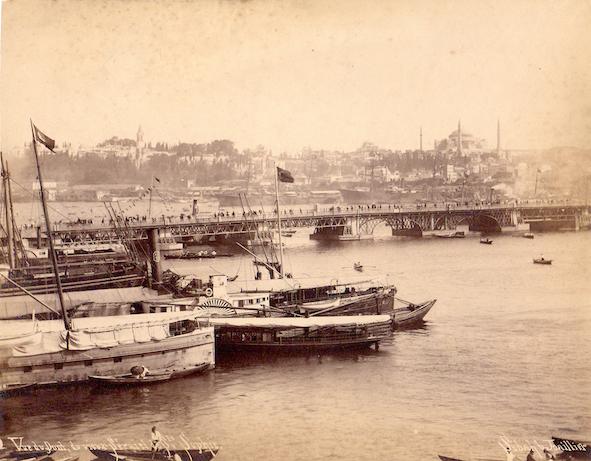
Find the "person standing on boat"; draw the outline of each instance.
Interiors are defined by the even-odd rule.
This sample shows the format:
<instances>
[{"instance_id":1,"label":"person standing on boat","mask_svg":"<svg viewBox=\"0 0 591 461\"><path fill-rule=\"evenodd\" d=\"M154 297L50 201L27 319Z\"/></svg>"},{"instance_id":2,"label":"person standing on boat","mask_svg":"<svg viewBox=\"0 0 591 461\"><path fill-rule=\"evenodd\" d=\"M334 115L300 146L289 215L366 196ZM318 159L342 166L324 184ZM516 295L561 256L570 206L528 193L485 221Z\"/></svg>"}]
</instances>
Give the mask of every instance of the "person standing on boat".
<instances>
[{"instance_id":1,"label":"person standing on boat","mask_svg":"<svg viewBox=\"0 0 591 461\"><path fill-rule=\"evenodd\" d=\"M511 451L511 450L508 446L506 449L506 461L515 461L515 457Z\"/></svg>"},{"instance_id":2,"label":"person standing on boat","mask_svg":"<svg viewBox=\"0 0 591 461\"><path fill-rule=\"evenodd\" d=\"M160 447L161 435L157 430L156 426L153 426L151 430L152 456L153 459L154 454L158 451Z\"/></svg>"}]
</instances>

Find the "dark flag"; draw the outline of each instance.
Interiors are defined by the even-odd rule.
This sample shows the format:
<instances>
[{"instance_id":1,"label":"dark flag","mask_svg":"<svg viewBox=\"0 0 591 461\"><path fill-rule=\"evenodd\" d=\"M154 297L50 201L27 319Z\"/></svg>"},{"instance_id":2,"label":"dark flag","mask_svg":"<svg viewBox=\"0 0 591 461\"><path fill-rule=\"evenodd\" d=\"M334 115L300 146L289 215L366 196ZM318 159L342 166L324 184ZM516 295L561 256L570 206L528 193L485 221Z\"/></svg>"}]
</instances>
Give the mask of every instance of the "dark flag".
<instances>
[{"instance_id":1,"label":"dark flag","mask_svg":"<svg viewBox=\"0 0 591 461\"><path fill-rule=\"evenodd\" d=\"M39 142L47 147L48 149L53 151L55 147L55 141L43 133L33 124L33 127L36 141Z\"/></svg>"},{"instance_id":2,"label":"dark flag","mask_svg":"<svg viewBox=\"0 0 591 461\"><path fill-rule=\"evenodd\" d=\"M154 176L154 179L159 183L160 183L160 179L159 178Z\"/></svg>"},{"instance_id":3,"label":"dark flag","mask_svg":"<svg viewBox=\"0 0 591 461\"><path fill-rule=\"evenodd\" d=\"M277 172L279 182L294 183L294 179L291 173L287 170L277 167Z\"/></svg>"}]
</instances>

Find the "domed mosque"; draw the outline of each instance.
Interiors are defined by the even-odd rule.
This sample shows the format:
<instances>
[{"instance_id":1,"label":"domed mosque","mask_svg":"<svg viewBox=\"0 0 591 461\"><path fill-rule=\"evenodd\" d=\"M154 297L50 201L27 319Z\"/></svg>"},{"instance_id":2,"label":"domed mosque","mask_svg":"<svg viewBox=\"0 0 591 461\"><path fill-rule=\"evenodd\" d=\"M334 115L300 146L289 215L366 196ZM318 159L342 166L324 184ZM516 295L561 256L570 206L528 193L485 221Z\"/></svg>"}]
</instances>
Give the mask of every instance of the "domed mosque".
<instances>
[{"instance_id":1,"label":"domed mosque","mask_svg":"<svg viewBox=\"0 0 591 461\"><path fill-rule=\"evenodd\" d=\"M470 133L462 130L460 121L458 123L458 128L451 133L447 138L436 143L436 149L441 152L451 152L456 153L459 155L468 155L472 153L481 153L486 147L486 143L485 139L476 137Z\"/></svg>"}]
</instances>

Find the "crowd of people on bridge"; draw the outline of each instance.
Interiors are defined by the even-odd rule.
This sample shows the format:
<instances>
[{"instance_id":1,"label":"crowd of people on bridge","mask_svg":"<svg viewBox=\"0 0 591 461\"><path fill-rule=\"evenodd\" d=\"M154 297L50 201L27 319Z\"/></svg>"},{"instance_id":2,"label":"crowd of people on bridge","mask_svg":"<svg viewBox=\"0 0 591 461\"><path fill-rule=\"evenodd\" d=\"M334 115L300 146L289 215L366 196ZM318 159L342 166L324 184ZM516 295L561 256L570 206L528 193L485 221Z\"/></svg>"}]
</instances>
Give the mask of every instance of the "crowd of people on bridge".
<instances>
[{"instance_id":1,"label":"crowd of people on bridge","mask_svg":"<svg viewBox=\"0 0 591 461\"><path fill-rule=\"evenodd\" d=\"M327 213L335 214L352 213L371 213L377 210L395 212L418 210L447 210L469 208L479 209L488 207L503 206L529 206L542 205L569 204L569 199L562 200L546 199L527 200L463 201L423 202L412 204L377 203L346 205L332 205L321 208L317 205L309 208L284 208L279 212L284 216L314 216ZM78 218L74 220L59 220L54 222L54 227L59 230L89 227L112 227L116 224L129 226L147 224L173 224L206 222L211 220L220 221L225 220L262 218L277 216L277 211L274 207L272 211L261 209L256 210L230 211L221 210L209 215L205 214L197 215L182 212L178 215L170 215L150 216L146 215L124 216L116 216L116 223L112 217ZM36 229L39 224L23 224L22 229Z\"/></svg>"}]
</instances>

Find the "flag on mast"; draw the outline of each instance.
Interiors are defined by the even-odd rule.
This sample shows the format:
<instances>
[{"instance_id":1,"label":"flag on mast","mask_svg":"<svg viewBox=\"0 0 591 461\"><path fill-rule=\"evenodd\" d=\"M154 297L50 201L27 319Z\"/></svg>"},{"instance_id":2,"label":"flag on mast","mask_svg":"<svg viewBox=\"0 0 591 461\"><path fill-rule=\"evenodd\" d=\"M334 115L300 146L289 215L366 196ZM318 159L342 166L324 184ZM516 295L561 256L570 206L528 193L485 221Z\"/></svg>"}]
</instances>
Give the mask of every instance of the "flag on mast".
<instances>
[{"instance_id":1,"label":"flag on mast","mask_svg":"<svg viewBox=\"0 0 591 461\"><path fill-rule=\"evenodd\" d=\"M35 140L40 143L42 144L50 150L51 150L52 152L55 147L55 140L52 139L46 135L42 132L33 124L33 128Z\"/></svg>"},{"instance_id":2,"label":"flag on mast","mask_svg":"<svg viewBox=\"0 0 591 461\"><path fill-rule=\"evenodd\" d=\"M294 179L291 173L287 170L283 169L279 167L276 167L277 169L278 180L281 182L292 183L294 183Z\"/></svg>"}]
</instances>

